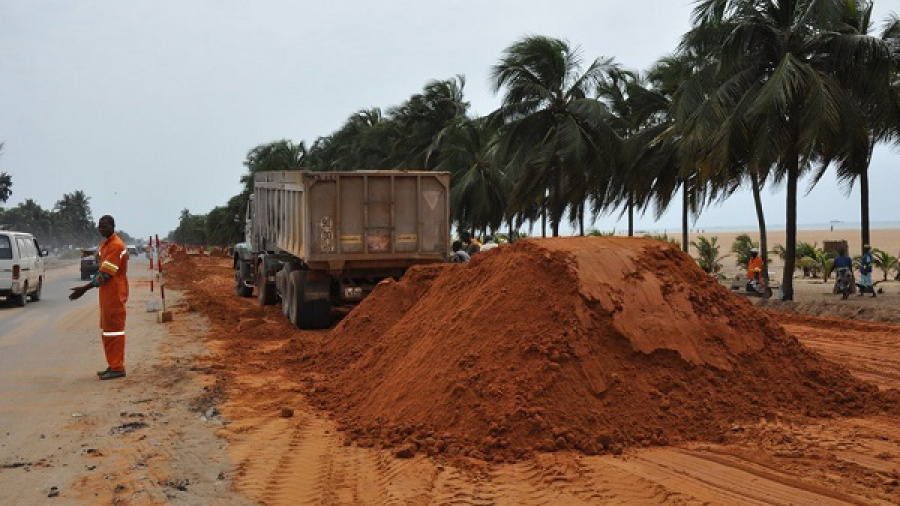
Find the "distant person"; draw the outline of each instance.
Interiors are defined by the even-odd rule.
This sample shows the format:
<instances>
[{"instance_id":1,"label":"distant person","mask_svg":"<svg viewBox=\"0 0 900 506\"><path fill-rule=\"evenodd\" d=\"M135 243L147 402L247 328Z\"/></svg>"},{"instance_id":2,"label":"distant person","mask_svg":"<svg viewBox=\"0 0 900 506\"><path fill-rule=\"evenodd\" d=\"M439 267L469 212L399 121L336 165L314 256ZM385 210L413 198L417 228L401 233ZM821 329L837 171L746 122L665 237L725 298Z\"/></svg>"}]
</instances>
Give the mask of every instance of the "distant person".
<instances>
[{"instance_id":1,"label":"distant person","mask_svg":"<svg viewBox=\"0 0 900 506\"><path fill-rule=\"evenodd\" d=\"M468 232L462 232L460 236L462 242L466 249L465 250L470 257L479 252L481 248L481 243Z\"/></svg>"},{"instance_id":2,"label":"distant person","mask_svg":"<svg viewBox=\"0 0 900 506\"><path fill-rule=\"evenodd\" d=\"M485 242L480 246L480 251L484 251L492 249L498 247L498 244L494 241L494 237L491 235L485 235Z\"/></svg>"},{"instance_id":3,"label":"distant person","mask_svg":"<svg viewBox=\"0 0 900 506\"><path fill-rule=\"evenodd\" d=\"M102 333L102 341L108 366L106 370L97 372L99 379L106 380L126 377L124 362L126 307L129 291L127 275L128 255L125 244L115 233L115 224L113 216L105 215L98 220L98 231L105 239L99 246L100 267L89 284L71 289L70 300L77 300L93 287L99 288L100 325Z\"/></svg>"},{"instance_id":4,"label":"distant person","mask_svg":"<svg viewBox=\"0 0 900 506\"><path fill-rule=\"evenodd\" d=\"M871 251L871 246L867 244L863 246L863 254L860 261L860 280L859 284L862 289L860 291L859 296L862 296L865 291L870 291L873 297L876 297L872 280L871 275L874 263L874 257Z\"/></svg>"},{"instance_id":5,"label":"distant person","mask_svg":"<svg viewBox=\"0 0 900 506\"><path fill-rule=\"evenodd\" d=\"M754 281L759 282L762 274L761 274L763 267L763 261L759 254L759 248L753 247L750 251L750 258L747 265L747 277L748 281Z\"/></svg>"},{"instance_id":6,"label":"distant person","mask_svg":"<svg viewBox=\"0 0 900 506\"><path fill-rule=\"evenodd\" d=\"M450 263L464 263L470 261L470 257L467 252L463 248L462 241L457 240L452 243L453 252L450 258Z\"/></svg>"},{"instance_id":7,"label":"distant person","mask_svg":"<svg viewBox=\"0 0 900 506\"><path fill-rule=\"evenodd\" d=\"M838 255L835 259L834 264L834 270L840 275L844 272L852 269L852 260L847 254L845 250L842 248L838 250Z\"/></svg>"},{"instance_id":8,"label":"distant person","mask_svg":"<svg viewBox=\"0 0 900 506\"><path fill-rule=\"evenodd\" d=\"M833 267L836 274L836 279L833 292L838 293L838 286L841 282L841 278L849 273L852 275L852 259L848 256L846 250L843 248L839 248L837 256L834 261ZM852 280L850 282L850 292L852 293L855 289Z\"/></svg>"}]
</instances>

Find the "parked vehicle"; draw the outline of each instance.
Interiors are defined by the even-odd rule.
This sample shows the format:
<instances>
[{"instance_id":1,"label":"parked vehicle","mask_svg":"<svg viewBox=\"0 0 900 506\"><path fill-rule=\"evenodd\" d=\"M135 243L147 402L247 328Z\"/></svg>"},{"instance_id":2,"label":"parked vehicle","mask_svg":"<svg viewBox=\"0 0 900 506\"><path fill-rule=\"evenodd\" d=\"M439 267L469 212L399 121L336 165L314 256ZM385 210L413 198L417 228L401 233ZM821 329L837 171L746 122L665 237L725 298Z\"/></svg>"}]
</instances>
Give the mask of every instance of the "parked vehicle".
<instances>
[{"instance_id":1,"label":"parked vehicle","mask_svg":"<svg viewBox=\"0 0 900 506\"><path fill-rule=\"evenodd\" d=\"M254 191L247 209L246 241L234 247L235 290L239 296L250 297L255 287L260 305L281 303L283 313L299 328L325 328L330 325L332 306L358 303L383 279L401 277L408 268L416 264L445 262L449 247L449 174L436 172L388 171L328 172L283 171L256 173Z\"/></svg>"},{"instance_id":2,"label":"parked vehicle","mask_svg":"<svg viewBox=\"0 0 900 506\"><path fill-rule=\"evenodd\" d=\"M48 251L41 248L31 233L0 230L0 297L11 299L19 306L25 306L29 299L33 301L39 301L41 297L44 274L44 264L43 257L48 256Z\"/></svg>"},{"instance_id":3,"label":"parked vehicle","mask_svg":"<svg viewBox=\"0 0 900 506\"><path fill-rule=\"evenodd\" d=\"M97 246L92 248L84 248L80 249L82 256L80 263L81 280L88 280L99 271L99 254Z\"/></svg>"},{"instance_id":4,"label":"parked vehicle","mask_svg":"<svg viewBox=\"0 0 900 506\"><path fill-rule=\"evenodd\" d=\"M127 245L126 248L130 257L133 258L137 258L139 253L138 252L138 248L134 245Z\"/></svg>"}]
</instances>

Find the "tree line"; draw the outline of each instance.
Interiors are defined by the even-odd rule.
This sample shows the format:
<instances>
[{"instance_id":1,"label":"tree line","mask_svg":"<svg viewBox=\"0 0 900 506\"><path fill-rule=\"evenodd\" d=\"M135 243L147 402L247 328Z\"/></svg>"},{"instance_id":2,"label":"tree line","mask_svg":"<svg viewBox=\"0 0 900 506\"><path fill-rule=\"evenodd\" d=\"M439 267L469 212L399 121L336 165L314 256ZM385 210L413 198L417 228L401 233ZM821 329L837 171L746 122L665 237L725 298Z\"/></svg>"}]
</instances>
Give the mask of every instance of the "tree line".
<instances>
[{"instance_id":1,"label":"tree line","mask_svg":"<svg viewBox=\"0 0 900 506\"><path fill-rule=\"evenodd\" d=\"M0 229L24 231L32 233L43 247L53 249L64 249L70 247L90 247L99 243L100 237L97 231L90 206L90 198L81 189L63 195L55 204L52 209L46 210L33 200L28 199L14 207L7 209L0 207ZM0 203L6 203L12 195L12 178L3 171L0 175ZM133 239L123 231L116 232L126 243L134 243Z\"/></svg>"},{"instance_id":2,"label":"tree line","mask_svg":"<svg viewBox=\"0 0 900 506\"><path fill-rule=\"evenodd\" d=\"M462 76L432 82L397 107L359 110L336 131L311 143L280 140L255 147L247 154L243 191L204 217L183 212L177 233L205 233L205 243L238 241L242 235L242 217L255 172L266 170L346 171L387 169L448 171L451 175L451 217L458 229L490 231L540 225L542 235L558 235L561 223L569 223L584 235L586 225L598 216L617 213L628 218L628 234L632 236L635 213L659 216L674 206L681 210L681 246L688 251L688 221L742 188L752 189L763 255L767 252L764 186L786 186L786 243L782 294L792 300L796 252L798 182L806 176L815 186L828 171L835 171L841 185L859 185L862 244L869 243L869 163L876 143L900 143L900 18L890 14L878 31L873 28L873 0L698 0L692 13L692 26L675 50L644 71L628 69L611 58L586 59L566 40L531 35L509 45L491 70L493 90L502 97L500 108L483 117L470 116L463 92L466 83Z\"/></svg>"}]
</instances>

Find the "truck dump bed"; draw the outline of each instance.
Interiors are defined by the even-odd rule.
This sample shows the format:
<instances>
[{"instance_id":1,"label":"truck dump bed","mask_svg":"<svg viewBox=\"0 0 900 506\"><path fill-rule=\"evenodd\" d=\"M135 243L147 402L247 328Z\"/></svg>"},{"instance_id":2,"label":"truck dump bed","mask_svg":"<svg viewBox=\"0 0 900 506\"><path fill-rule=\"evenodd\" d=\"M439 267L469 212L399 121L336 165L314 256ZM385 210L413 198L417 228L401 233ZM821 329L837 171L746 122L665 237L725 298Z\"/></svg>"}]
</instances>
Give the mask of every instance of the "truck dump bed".
<instances>
[{"instance_id":1,"label":"truck dump bed","mask_svg":"<svg viewBox=\"0 0 900 506\"><path fill-rule=\"evenodd\" d=\"M414 264L445 261L449 244L449 174L439 172L383 171L334 172L278 171L256 173L252 233L260 249L286 252L304 261L311 269L335 272L351 269L369 269L407 267Z\"/></svg>"}]
</instances>

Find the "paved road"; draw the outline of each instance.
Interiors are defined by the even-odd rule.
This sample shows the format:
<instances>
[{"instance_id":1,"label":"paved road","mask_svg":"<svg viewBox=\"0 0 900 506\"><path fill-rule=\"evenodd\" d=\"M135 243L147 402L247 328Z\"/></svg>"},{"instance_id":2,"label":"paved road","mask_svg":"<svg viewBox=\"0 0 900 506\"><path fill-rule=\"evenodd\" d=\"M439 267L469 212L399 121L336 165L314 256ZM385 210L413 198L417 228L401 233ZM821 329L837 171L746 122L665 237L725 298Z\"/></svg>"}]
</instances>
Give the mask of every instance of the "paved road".
<instances>
[{"instance_id":1,"label":"paved road","mask_svg":"<svg viewBox=\"0 0 900 506\"><path fill-rule=\"evenodd\" d=\"M100 338L97 293L93 290L77 301L68 301L69 288L83 284L77 263L68 263L47 270L41 300L19 308L9 301L0 302L0 503L9 504L32 501L36 497L44 497L51 484L43 482L49 477L60 478L60 465L79 452L80 445L70 426L85 421L89 413L108 403L109 385L97 380L95 371L104 369L105 365ZM147 276L146 265L138 262L129 264L139 277ZM19 467L48 468L49 473L23 472ZM133 287L135 276L130 275Z\"/></svg>"}]
</instances>

